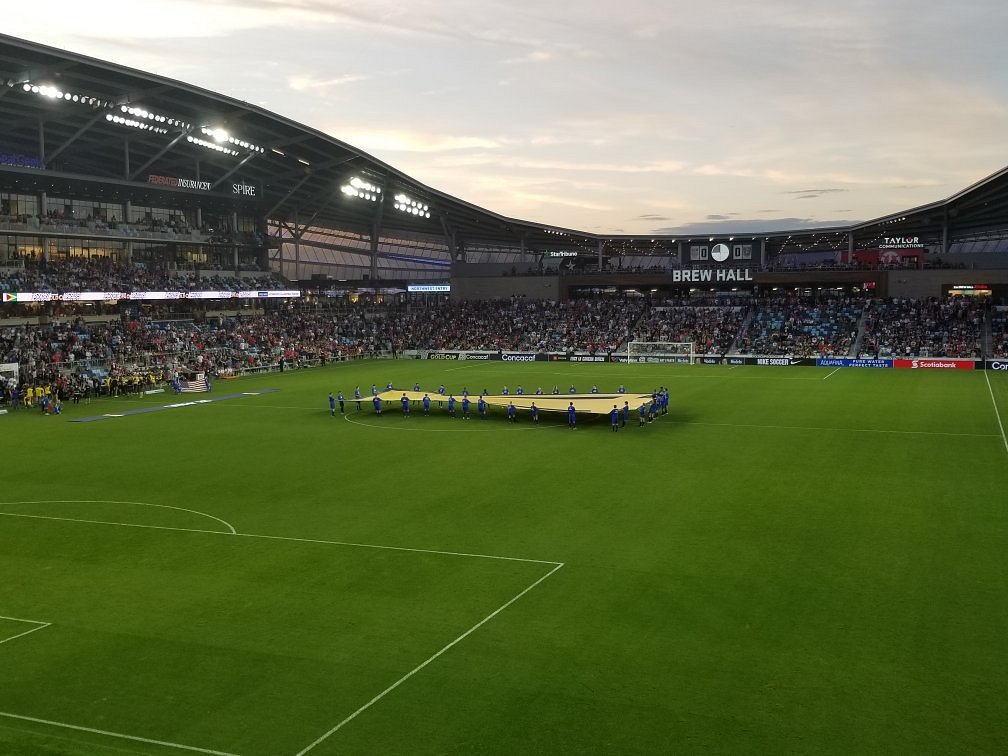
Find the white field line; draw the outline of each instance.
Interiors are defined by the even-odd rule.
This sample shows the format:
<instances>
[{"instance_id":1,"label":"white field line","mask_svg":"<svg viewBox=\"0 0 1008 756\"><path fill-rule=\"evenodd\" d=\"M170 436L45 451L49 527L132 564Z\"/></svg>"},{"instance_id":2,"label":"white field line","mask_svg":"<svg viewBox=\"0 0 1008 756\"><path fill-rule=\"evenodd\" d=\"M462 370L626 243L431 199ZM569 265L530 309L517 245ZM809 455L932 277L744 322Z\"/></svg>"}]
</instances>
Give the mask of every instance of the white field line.
<instances>
[{"instance_id":1,"label":"white field line","mask_svg":"<svg viewBox=\"0 0 1008 756\"><path fill-rule=\"evenodd\" d=\"M27 630L0 640L0 645L50 626L53 623L0 615L0 620L6 620L34 625L36 626Z\"/></svg>"},{"instance_id":2,"label":"white field line","mask_svg":"<svg viewBox=\"0 0 1008 756\"><path fill-rule=\"evenodd\" d=\"M821 380L825 380L837 372L842 368L838 367L837 367Z\"/></svg>"},{"instance_id":3,"label":"white field line","mask_svg":"<svg viewBox=\"0 0 1008 756\"><path fill-rule=\"evenodd\" d=\"M140 506L162 508L191 513L216 521L226 526L231 534L237 533L235 529L229 522L215 516L196 510L168 505L141 502L129 501L100 500L37 500L33 501L19 501L1 502L6 505L31 504L126 504Z\"/></svg>"},{"instance_id":4,"label":"white field line","mask_svg":"<svg viewBox=\"0 0 1008 756\"><path fill-rule=\"evenodd\" d=\"M677 421L682 425L694 425L718 427L768 429L815 431L823 431L909 435L967 437L985 438L998 437L998 434L965 433L932 431L921 431L886 429L847 428L773 425L726 423L722 423L691 421Z\"/></svg>"},{"instance_id":5,"label":"white field line","mask_svg":"<svg viewBox=\"0 0 1008 756\"><path fill-rule=\"evenodd\" d=\"M1002 440L1004 444L1006 452L1008 452L1008 437L1006 437L1005 430L997 403L992 389L987 370L984 370L984 374L994 409L1001 435Z\"/></svg>"},{"instance_id":6,"label":"white field line","mask_svg":"<svg viewBox=\"0 0 1008 756\"><path fill-rule=\"evenodd\" d=\"M416 548L387 545L285 536L212 530L118 522L21 513L0 512L0 516L105 525L183 532L298 542L395 551L518 562L548 565L558 565L557 561L514 557L497 555ZM1 506L13 502L0 502Z\"/></svg>"},{"instance_id":7,"label":"white field line","mask_svg":"<svg viewBox=\"0 0 1008 756\"><path fill-rule=\"evenodd\" d=\"M153 739L94 728L0 711L0 717L47 725L57 727L143 743L216 756L236 756L236 754L186 745L172 742Z\"/></svg>"},{"instance_id":8,"label":"white field line","mask_svg":"<svg viewBox=\"0 0 1008 756\"><path fill-rule=\"evenodd\" d=\"M551 570L446 645L336 725L299 753L298 756L308 752L404 682L413 676L539 585L563 566L563 562L483 554L414 548L259 534L205 530L79 519L50 516L0 512L0 516L87 523L241 537L400 551L540 564L552 566ZM228 753L167 742L9 713L0 712L0 716L77 730L219 756L237 756Z\"/></svg>"},{"instance_id":9,"label":"white field line","mask_svg":"<svg viewBox=\"0 0 1008 756\"><path fill-rule=\"evenodd\" d=\"M452 556L549 565L559 565L563 563L557 561L475 553L449 551L363 543L318 539L248 533L239 532L234 535L238 537L257 538L262 539L333 545L384 550Z\"/></svg>"},{"instance_id":10,"label":"white field line","mask_svg":"<svg viewBox=\"0 0 1008 756\"><path fill-rule=\"evenodd\" d=\"M446 645L411 670L349 715L335 725L329 730L296 754L296 756L303 756L327 739L343 727L452 648L539 585L563 567L564 563L557 563L552 569Z\"/></svg>"}]
</instances>

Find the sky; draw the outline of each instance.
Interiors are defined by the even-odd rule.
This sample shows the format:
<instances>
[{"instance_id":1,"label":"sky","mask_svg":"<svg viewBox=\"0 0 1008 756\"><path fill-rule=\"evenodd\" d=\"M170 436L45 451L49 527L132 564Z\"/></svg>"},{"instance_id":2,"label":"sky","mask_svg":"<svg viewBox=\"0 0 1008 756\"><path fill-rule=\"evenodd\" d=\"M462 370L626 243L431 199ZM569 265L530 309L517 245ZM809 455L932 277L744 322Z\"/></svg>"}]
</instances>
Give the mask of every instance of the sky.
<instances>
[{"instance_id":1,"label":"sky","mask_svg":"<svg viewBox=\"0 0 1008 756\"><path fill-rule=\"evenodd\" d=\"M1002 57L1008 7L1004 0L828 0L622 0L618 2L555 0L95 0L46 0L44 18L23 2L4 12L4 33L191 83L262 107L355 146L435 189L509 217L600 234L660 234L777 230L848 224L941 200L1008 165L1008 69Z\"/></svg>"}]
</instances>

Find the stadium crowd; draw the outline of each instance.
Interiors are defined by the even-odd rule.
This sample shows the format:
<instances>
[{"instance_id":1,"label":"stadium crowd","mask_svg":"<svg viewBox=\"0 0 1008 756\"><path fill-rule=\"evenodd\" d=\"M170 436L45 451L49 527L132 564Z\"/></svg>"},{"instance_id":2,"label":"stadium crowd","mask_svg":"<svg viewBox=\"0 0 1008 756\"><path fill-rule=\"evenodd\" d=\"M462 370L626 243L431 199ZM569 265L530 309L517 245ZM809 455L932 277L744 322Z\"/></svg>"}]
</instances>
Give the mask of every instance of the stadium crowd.
<instances>
[{"instance_id":1,"label":"stadium crowd","mask_svg":"<svg viewBox=\"0 0 1008 756\"><path fill-rule=\"evenodd\" d=\"M695 354L724 355L729 351L739 334L747 308L742 306L715 304L684 304L675 300L667 300L652 305L633 328L633 340L647 342L693 342Z\"/></svg>"},{"instance_id":2,"label":"stadium crowd","mask_svg":"<svg viewBox=\"0 0 1008 756\"><path fill-rule=\"evenodd\" d=\"M880 357L900 356L973 358L981 356L981 332L984 315L984 304L977 300L956 297L944 299L931 298L923 299L896 298L888 300L871 300L866 310L863 339L860 352L864 355Z\"/></svg>"},{"instance_id":3,"label":"stadium crowd","mask_svg":"<svg viewBox=\"0 0 1008 756\"><path fill-rule=\"evenodd\" d=\"M997 308L991 312L991 356L997 358L1008 358L1008 308Z\"/></svg>"},{"instance_id":4,"label":"stadium crowd","mask_svg":"<svg viewBox=\"0 0 1008 756\"><path fill-rule=\"evenodd\" d=\"M23 266L0 269L0 291L57 292L101 291L179 291L198 290L231 291L271 288L287 288L285 283L271 274L242 278L216 271L209 275L202 276L193 270L173 270L166 266L137 263L127 264L105 257L61 259L55 262L31 258L24 260Z\"/></svg>"},{"instance_id":5,"label":"stadium crowd","mask_svg":"<svg viewBox=\"0 0 1008 756\"><path fill-rule=\"evenodd\" d=\"M739 340L739 351L767 355L792 355L801 357L824 356L847 356L857 336L859 320L864 302L856 297L828 294L819 296L807 297L788 295L770 297L759 302L752 321Z\"/></svg>"},{"instance_id":6,"label":"stadium crowd","mask_svg":"<svg viewBox=\"0 0 1008 756\"><path fill-rule=\"evenodd\" d=\"M79 317L51 317L49 323L0 326L0 363L18 363L22 388L43 389L62 398L129 391L194 369L220 375L385 354L399 355L408 350L445 350L612 353L624 350L628 341L693 342L696 354L748 354L806 356L851 355L863 320L860 354L866 357L914 356L981 357L986 304L969 298L877 300L832 293L818 296L770 295L764 298L646 300L642 298L575 300L560 302L520 298L498 301L443 301L433 304L344 304L322 312L291 304L262 313L209 317L198 312L179 320L162 320L130 310L104 321L88 322ZM108 261L81 261L61 268L46 283L59 287L74 283L84 287L108 288L109 280L135 286L137 281L114 278L127 273ZM1004 309L991 309L991 356L1008 357L1008 318ZM141 285L164 284L156 270ZM32 266L28 272L49 277L50 271Z\"/></svg>"}]
</instances>

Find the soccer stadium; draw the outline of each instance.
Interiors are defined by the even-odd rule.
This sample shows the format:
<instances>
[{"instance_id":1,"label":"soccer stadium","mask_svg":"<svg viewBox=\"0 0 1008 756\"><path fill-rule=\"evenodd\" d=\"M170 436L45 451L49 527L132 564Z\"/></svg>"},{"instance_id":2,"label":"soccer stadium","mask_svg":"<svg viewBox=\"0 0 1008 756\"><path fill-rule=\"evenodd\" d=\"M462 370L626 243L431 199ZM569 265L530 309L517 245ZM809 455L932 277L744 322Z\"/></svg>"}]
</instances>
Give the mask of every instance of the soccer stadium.
<instances>
[{"instance_id":1,"label":"soccer stadium","mask_svg":"<svg viewBox=\"0 0 1008 756\"><path fill-rule=\"evenodd\" d=\"M15 754L318 754L1001 753L1008 751L1008 594L1005 579L1008 476L1008 168L929 204L849 226L698 237L603 235L508 217L426 185L350 144L236 98L142 71L0 34L0 429L4 437L0 525L0 752Z\"/></svg>"}]
</instances>

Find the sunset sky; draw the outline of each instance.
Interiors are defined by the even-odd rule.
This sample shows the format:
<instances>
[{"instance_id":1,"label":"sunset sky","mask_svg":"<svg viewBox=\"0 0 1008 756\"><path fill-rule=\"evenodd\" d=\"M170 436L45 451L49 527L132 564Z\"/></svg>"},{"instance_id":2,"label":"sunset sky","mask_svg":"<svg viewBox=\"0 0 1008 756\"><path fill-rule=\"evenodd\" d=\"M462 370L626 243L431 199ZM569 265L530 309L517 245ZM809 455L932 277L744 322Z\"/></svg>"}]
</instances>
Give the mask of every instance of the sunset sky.
<instances>
[{"instance_id":1,"label":"sunset sky","mask_svg":"<svg viewBox=\"0 0 1008 756\"><path fill-rule=\"evenodd\" d=\"M47 0L42 14L22 2L5 11L4 33L181 80L264 107L360 148L433 188L508 216L602 234L784 229L865 220L946 197L1008 164L1008 67L1003 60L1003 33L1008 27L1008 3L988 0L957 4L922 0L651 2L628 0L619 3L431 0L349 2L254 0L105 0L95 3Z\"/></svg>"}]
</instances>

